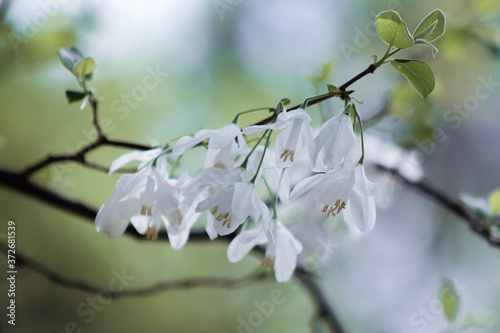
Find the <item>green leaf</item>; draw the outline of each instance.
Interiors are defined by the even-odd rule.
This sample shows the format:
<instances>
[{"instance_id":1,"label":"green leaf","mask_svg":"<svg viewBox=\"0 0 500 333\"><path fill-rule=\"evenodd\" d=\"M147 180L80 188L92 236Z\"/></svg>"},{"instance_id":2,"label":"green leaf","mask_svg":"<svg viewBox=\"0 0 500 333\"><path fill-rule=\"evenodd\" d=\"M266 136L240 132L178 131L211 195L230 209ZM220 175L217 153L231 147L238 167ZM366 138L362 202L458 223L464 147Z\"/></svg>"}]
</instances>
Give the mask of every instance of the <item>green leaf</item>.
<instances>
[{"instance_id":1,"label":"green leaf","mask_svg":"<svg viewBox=\"0 0 500 333\"><path fill-rule=\"evenodd\" d=\"M406 25L402 20L398 13L394 11L386 11L377 15L376 20L376 25L380 38L391 47L395 47L400 49L404 49L412 47L414 45L414 41Z\"/></svg>"},{"instance_id":2,"label":"green leaf","mask_svg":"<svg viewBox=\"0 0 500 333\"><path fill-rule=\"evenodd\" d=\"M438 53L438 49L432 44L424 39L417 39L415 43L416 44L423 44L427 46L431 49L432 55L434 58L437 53Z\"/></svg>"},{"instance_id":3,"label":"green leaf","mask_svg":"<svg viewBox=\"0 0 500 333\"><path fill-rule=\"evenodd\" d=\"M500 189L497 189L490 194L489 199L489 205L491 213L494 217L494 215L499 215L500 213Z\"/></svg>"},{"instance_id":4,"label":"green leaf","mask_svg":"<svg viewBox=\"0 0 500 333\"><path fill-rule=\"evenodd\" d=\"M458 313L459 303L459 298L454 286L451 281L445 279L442 284L440 292L440 296L441 306L445 317L451 324L456 318Z\"/></svg>"},{"instance_id":5,"label":"green leaf","mask_svg":"<svg viewBox=\"0 0 500 333\"><path fill-rule=\"evenodd\" d=\"M66 90L65 94L69 104L76 102L77 102L85 98L86 94L86 93L78 91L76 91Z\"/></svg>"},{"instance_id":6,"label":"green leaf","mask_svg":"<svg viewBox=\"0 0 500 333\"><path fill-rule=\"evenodd\" d=\"M291 101L291 100L287 98L283 98L282 100L281 98L281 103L285 106L289 105Z\"/></svg>"},{"instance_id":7,"label":"green leaf","mask_svg":"<svg viewBox=\"0 0 500 333\"><path fill-rule=\"evenodd\" d=\"M92 58L89 57L81 59L79 62L77 62L73 68L73 73L78 77L87 77L91 74L92 74L96 67L96 63L95 62Z\"/></svg>"},{"instance_id":8,"label":"green leaf","mask_svg":"<svg viewBox=\"0 0 500 333\"><path fill-rule=\"evenodd\" d=\"M342 92L336 87L330 84L327 84L327 88L329 93L342 94Z\"/></svg>"},{"instance_id":9,"label":"green leaf","mask_svg":"<svg viewBox=\"0 0 500 333\"><path fill-rule=\"evenodd\" d=\"M434 90L435 84L435 80L434 75L430 67L424 62L417 60L396 59L391 61L391 64L394 69L406 77L414 89L420 94L422 98L426 98L428 94Z\"/></svg>"},{"instance_id":10,"label":"green leaf","mask_svg":"<svg viewBox=\"0 0 500 333\"><path fill-rule=\"evenodd\" d=\"M429 42L436 40L444 34L446 22L444 13L441 10L437 9L425 17L420 23L415 30L413 35L415 39L424 39Z\"/></svg>"},{"instance_id":11,"label":"green leaf","mask_svg":"<svg viewBox=\"0 0 500 333\"><path fill-rule=\"evenodd\" d=\"M57 53L60 60L64 67L68 69L71 73L73 73L73 69L76 64L84 58L83 54L80 53L76 48L72 47L69 48L59 49Z\"/></svg>"}]
</instances>

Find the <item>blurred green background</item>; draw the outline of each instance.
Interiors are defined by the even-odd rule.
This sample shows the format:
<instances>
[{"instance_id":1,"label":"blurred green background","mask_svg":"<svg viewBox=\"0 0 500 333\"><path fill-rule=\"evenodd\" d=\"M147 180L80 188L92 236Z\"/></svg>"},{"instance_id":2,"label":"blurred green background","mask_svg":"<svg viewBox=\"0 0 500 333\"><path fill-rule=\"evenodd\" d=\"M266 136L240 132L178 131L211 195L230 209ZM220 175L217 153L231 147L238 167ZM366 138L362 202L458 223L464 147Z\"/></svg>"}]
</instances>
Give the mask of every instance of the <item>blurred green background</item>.
<instances>
[{"instance_id":1,"label":"blurred green background","mask_svg":"<svg viewBox=\"0 0 500 333\"><path fill-rule=\"evenodd\" d=\"M146 143L158 143L205 128L218 128L228 123L236 112L260 106L273 106L284 96L298 103L315 92L305 76L316 74L323 63L331 61L334 69L326 82L339 85L369 65L371 54L381 55L386 48L373 32L374 15L383 10L398 9L411 31L428 12L440 7L448 17L447 33L437 44L440 51L435 59L423 46L403 55L427 60L435 72L438 86L428 100L422 101L396 73L384 67L355 85L356 97L365 101L358 111L367 118L382 109L390 96L385 119L372 130L375 135L386 135L403 147L418 148L418 142L432 141L432 129L441 126L450 138L436 147L436 152L421 159L426 176L455 196L464 193L485 197L500 184L498 87L462 120L457 130L442 115L454 113L485 79L500 81L498 0L422 1L224 1L111 1L13 0L0 28L0 167L19 171L51 153L74 152L94 135L89 107L81 112L76 104L68 105L63 91L78 88L73 76L58 63L57 49L74 45L98 62L92 86L100 102L100 118L109 122L108 137ZM443 276L460 283L461 317L469 313L499 313L500 307L500 253L472 234L460 220L404 188L396 188L392 207L380 211L375 230L361 238L339 236L334 255L320 273L326 295L349 332L444 332L445 321L438 314L416 323L416 318L424 318L420 311L433 307ZM232 332L257 309L254 303L269 299L273 290L282 289L286 300L257 328L251 328L256 332L309 332L315 308L303 286L293 290L294 283L278 284L270 280L235 289L205 288L166 291L151 296L119 298L108 304L89 322L76 309L94 295L57 286L27 267L17 274L17 325L12 328L1 315L3 332L64 332L66 323L74 321L83 332ZM135 277L127 288L138 288L164 281L201 277L239 277L259 266L259 259L249 256L236 265L227 262L225 243L189 243L180 251L173 251L166 242L142 242L125 236L112 240L101 237L90 222L59 210L0 186L0 220L16 220L18 250L58 272L62 276L105 288L113 276L112 271L124 270ZM113 193L117 177L72 164L44 169L32 177L39 185L97 208ZM149 67L169 74L144 96L129 105L122 99L142 86ZM126 150L104 147L89 155L90 160L107 165ZM473 332L499 332L500 324L494 323ZM5 310L7 282L2 281L0 307ZM325 108L338 113L339 104L326 103Z\"/></svg>"}]
</instances>

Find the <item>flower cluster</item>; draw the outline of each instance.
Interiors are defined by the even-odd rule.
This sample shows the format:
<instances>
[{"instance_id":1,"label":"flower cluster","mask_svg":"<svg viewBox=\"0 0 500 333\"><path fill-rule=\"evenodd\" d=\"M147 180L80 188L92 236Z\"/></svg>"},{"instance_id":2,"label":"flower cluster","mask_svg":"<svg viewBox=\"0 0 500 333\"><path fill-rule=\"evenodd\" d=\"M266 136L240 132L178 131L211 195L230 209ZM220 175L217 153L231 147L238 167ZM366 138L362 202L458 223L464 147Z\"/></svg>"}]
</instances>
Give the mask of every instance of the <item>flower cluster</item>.
<instances>
[{"instance_id":1,"label":"flower cluster","mask_svg":"<svg viewBox=\"0 0 500 333\"><path fill-rule=\"evenodd\" d=\"M315 135L310 125L311 119L304 107L288 111L280 101L274 112L273 121L267 125L254 125L241 129L237 124L237 117L233 123L216 130L201 130L192 136L181 137L174 145L142 152L132 152L119 157L110 167L111 174L133 160L140 161L137 173L122 175L116 185L116 191L99 210L96 219L96 230L108 237L116 237L122 234L130 221L137 231L152 239L156 239L163 222L172 247L178 250L188 241L190 230L203 212L206 216L205 230L211 239L237 232L228 248L228 257L231 262L237 262L256 246L265 244L266 248L262 266L274 268L277 281L281 282L289 280L295 269L302 245L287 227L286 221L278 219L279 209L303 197L309 197L319 202L321 215L329 218L338 216L362 231L369 231L374 225L376 216L374 195L374 185L366 177L363 165L364 154L362 136L355 133L357 121L361 125L354 106L350 103L343 112L324 122ZM179 161L186 152L204 146L206 150L204 169L193 176L185 172L176 177ZM270 147L272 133L277 131L274 148ZM297 185L291 191L291 182ZM307 230L307 218L303 229Z\"/></svg>"}]
</instances>

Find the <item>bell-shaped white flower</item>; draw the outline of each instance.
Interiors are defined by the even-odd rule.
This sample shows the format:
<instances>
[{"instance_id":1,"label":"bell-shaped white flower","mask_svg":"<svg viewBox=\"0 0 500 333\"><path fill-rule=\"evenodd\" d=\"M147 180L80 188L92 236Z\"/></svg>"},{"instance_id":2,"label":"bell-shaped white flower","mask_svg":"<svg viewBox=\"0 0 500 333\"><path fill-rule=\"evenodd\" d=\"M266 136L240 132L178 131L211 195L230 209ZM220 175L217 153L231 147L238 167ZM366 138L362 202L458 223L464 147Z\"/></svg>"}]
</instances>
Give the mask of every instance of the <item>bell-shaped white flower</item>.
<instances>
[{"instance_id":1,"label":"bell-shaped white flower","mask_svg":"<svg viewBox=\"0 0 500 333\"><path fill-rule=\"evenodd\" d=\"M255 229L246 230L242 232L232 240L228 248L228 259L232 262L240 261L253 247L267 243L265 254L261 266L274 268L277 282L285 282L289 280L296 268L298 255L302 252L302 245L280 221L271 221L269 230L264 227L264 223L260 224Z\"/></svg>"},{"instance_id":2,"label":"bell-shaped white flower","mask_svg":"<svg viewBox=\"0 0 500 333\"><path fill-rule=\"evenodd\" d=\"M214 228L218 235L226 235L234 232L249 216L253 221L257 221L261 215L265 216L269 214L267 205L260 200L257 195L254 184L243 182L238 182L233 186L214 195L200 202L196 208L195 212L209 211L214 218Z\"/></svg>"},{"instance_id":3,"label":"bell-shaped white flower","mask_svg":"<svg viewBox=\"0 0 500 333\"><path fill-rule=\"evenodd\" d=\"M277 164L279 168L284 168L292 166L296 160L295 154L299 154L306 153L312 139L312 130L309 124L311 118L304 109L298 109L287 112L285 108L278 116L275 123L268 125L256 125L247 127L243 129L243 133L248 135L260 132L269 129L280 129L282 130L278 135L276 139L276 146L275 151Z\"/></svg>"},{"instance_id":4,"label":"bell-shaped white flower","mask_svg":"<svg viewBox=\"0 0 500 333\"><path fill-rule=\"evenodd\" d=\"M263 174L268 186L269 186L273 193L277 193L279 198L283 204L287 204L288 199L290 192L290 183L287 171L277 166L277 162L274 156L272 149L268 148L259 172L256 178L256 182L263 180ZM264 146L258 146L249 159L243 176L246 181L250 181L256 174L264 150Z\"/></svg>"},{"instance_id":5,"label":"bell-shaped white flower","mask_svg":"<svg viewBox=\"0 0 500 333\"><path fill-rule=\"evenodd\" d=\"M171 246L178 251L188 240L190 231L192 227L198 219L200 214L195 212L195 208L203 196L201 192L188 192L185 190L192 179L187 173L183 173L178 179L171 179L167 180L168 186L164 186L158 189L158 197L163 199L161 206L162 216L164 219Z\"/></svg>"},{"instance_id":6,"label":"bell-shaped white flower","mask_svg":"<svg viewBox=\"0 0 500 333\"><path fill-rule=\"evenodd\" d=\"M318 133L315 137L310 152L310 157L313 164L312 170L316 172L325 172L338 166L343 162L344 158L354 150L358 150L359 148L350 117L344 113L340 113L325 122L321 127Z\"/></svg>"},{"instance_id":7,"label":"bell-shaped white flower","mask_svg":"<svg viewBox=\"0 0 500 333\"><path fill-rule=\"evenodd\" d=\"M162 220L162 212L165 206L169 204L175 204L175 202L167 202L165 198L160 198L156 193L163 187L168 185L157 167L147 166L136 174L126 174L121 176L116 185L116 191L101 208L96 217L96 231L103 231L103 235L110 237L115 237L123 233L126 227L125 221L130 221L139 233L144 234L149 238L156 239Z\"/></svg>"},{"instance_id":8,"label":"bell-shaped white flower","mask_svg":"<svg viewBox=\"0 0 500 333\"><path fill-rule=\"evenodd\" d=\"M371 183L366 177L364 170L363 165L359 164L354 167L348 166L341 167L324 173L314 175L303 180L294 188L290 196L291 201L292 200L307 193L312 197L323 204L322 212L329 216L336 216L342 212L345 208L344 219L348 222L354 224L361 231L368 231L372 229L374 225L376 217L376 213L374 195L375 184Z\"/></svg>"},{"instance_id":9,"label":"bell-shaped white flower","mask_svg":"<svg viewBox=\"0 0 500 333\"><path fill-rule=\"evenodd\" d=\"M201 142L207 139L209 139L208 145L209 149L220 149L229 145L236 139L238 144L242 148L246 148L246 142L243 137L240 128L235 124L229 124L219 129L213 130L203 129L197 132L193 137L189 136L181 137L176 143L173 148L173 154L177 156L183 155L188 150L194 147Z\"/></svg>"}]
</instances>

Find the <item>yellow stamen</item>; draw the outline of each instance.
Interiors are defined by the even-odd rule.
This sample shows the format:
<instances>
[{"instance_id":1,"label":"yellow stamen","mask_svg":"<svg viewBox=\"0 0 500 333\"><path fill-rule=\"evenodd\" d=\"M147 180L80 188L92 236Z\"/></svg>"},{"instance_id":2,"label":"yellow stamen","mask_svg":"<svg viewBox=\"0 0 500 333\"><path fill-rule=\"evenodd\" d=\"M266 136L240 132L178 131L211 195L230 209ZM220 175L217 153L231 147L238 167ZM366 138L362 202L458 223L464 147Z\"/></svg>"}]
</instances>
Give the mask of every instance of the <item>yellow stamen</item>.
<instances>
[{"instance_id":1,"label":"yellow stamen","mask_svg":"<svg viewBox=\"0 0 500 333\"><path fill-rule=\"evenodd\" d=\"M261 264L262 267L266 267L273 268L274 266L275 260L275 256L269 257L270 256L265 256L262 261Z\"/></svg>"},{"instance_id":2,"label":"yellow stamen","mask_svg":"<svg viewBox=\"0 0 500 333\"><path fill-rule=\"evenodd\" d=\"M181 225L183 219L183 215L181 211L178 208L177 213L177 219L178 225Z\"/></svg>"},{"instance_id":3,"label":"yellow stamen","mask_svg":"<svg viewBox=\"0 0 500 333\"><path fill-rule=\"evenodd\" d=\"M293 162L294 162L294 153L296 152L286 149L285 149L282 154L281 153L280 159L283 159L283 162L286 162L287 158L290 157L290 161Z\"/></svg>"},{"instance_id":4,"label":"yellow stamen","mask_svg":"<svg viewBox=\"0 0 500 333\"><path fill-rule=\"evenodd\" d=\"M214 166L214 167L222 170L226 170L228 169L227 166L219 161L220 162L215 163Z\"/></svg>"},{"instance_id":5,"label":"yellow stamen","mask_svg":"<svg viewBox=\"0 0 500 333\"><path fill-rule=\"evenodd\" d=\"M322 210L323 213L327 213L327 217L331 216L334 217L340 213L342 209L344 209L346 206L346 201L342 201L341 203L340 199L336 201L334 205L325 205Z\"/></svg>"},{"instance_id":6,"label":"yellow stamen","mask_svg":"<svg viewBox=\"0 0 500 333\"><path fill-rule=\"evenodd\" d=\"M148 227L145 234L146 234L147 239L157 240L158 234L159 231L157 227Z\"/></svg>"},{"instance_id":7,"label":"yellow stamen","mask_svg":"<svg viewBox=\"0 0 500 333\"><path fill-rule=\"evenodd\" d=\"M230 214L229 216L229 212L225 212L227 213L222 213L217 216L216 220L219 221L223 221L222 226L226 226L229 230L231 226L231 220L232 218Z\"/></svg>"}]
</instances>

